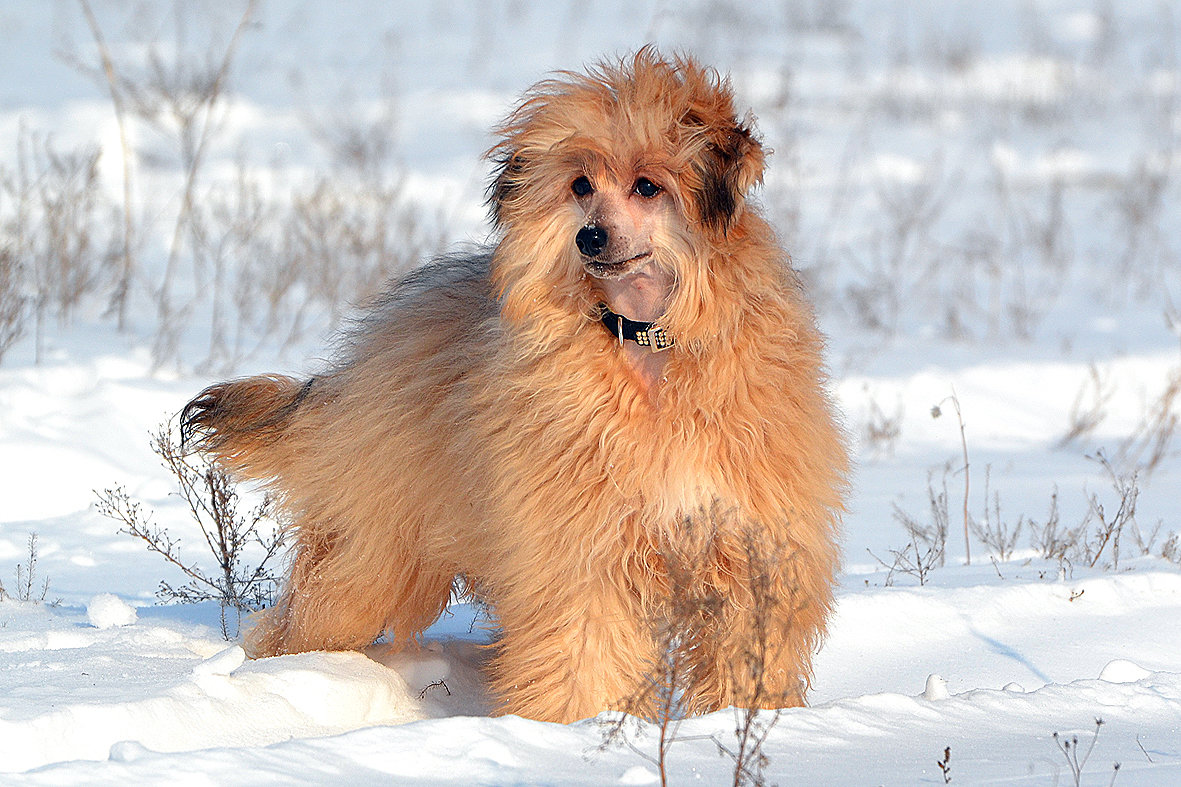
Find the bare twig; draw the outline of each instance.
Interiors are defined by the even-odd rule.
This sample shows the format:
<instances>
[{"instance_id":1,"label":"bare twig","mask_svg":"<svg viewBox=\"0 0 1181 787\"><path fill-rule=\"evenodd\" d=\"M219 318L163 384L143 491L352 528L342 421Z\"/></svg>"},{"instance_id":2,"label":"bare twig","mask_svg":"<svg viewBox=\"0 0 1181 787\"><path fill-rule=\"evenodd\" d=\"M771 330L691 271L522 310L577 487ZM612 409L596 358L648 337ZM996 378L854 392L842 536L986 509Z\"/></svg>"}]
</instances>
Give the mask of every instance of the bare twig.
<instances>
[{"instance_id":1,"label":"bare twig","mask_svg":"<svg viewBox=\"0 0 1181 787\"><path fill-rule=\"evenodd\" d=\"M188 582L178 587L162 580L156 595L163 599L191 603L213 600L220 604L223 636L229 639L230 633L226 612L231 609L238 614L265 606L277 581L269 566L282 547L282 533L276 527L264 532L262 525L272 507L268 498L246 515L237 511L238 496L228 476L212 464L195 465L175 446L167 429L161 429L152 442L153 449L176 479L183 499L217 565L216 571L206 571L190 556L181 554L179 539L173 539L166 529L152 524L150 515L120 487L98 493L98 509L101 514L124 524L120 531L142 541L149 550L159 555L186 577ZM247 546L261 547L262 553L253 567L243 564Z\"/></svg>"},{"instance_id":2,"label":"bare twig","mask_svg":"<svg viewBox=\"0 0 1181 787\"><path fill-rule=\"evenodd\" d=\"M118 329L126 329L127 301L135 266L132 249L135 232L133 213L133 188L132 165L133 155L129 140L126 122L126 111L123 92L104 36L88 0L79 0L80 6L98 50L104 77L113 106L122 155L123 228L120 270L111 304L117 315Z\"/></svg>"},{"instance_id":3,"label":"bare twig","mask_svg":"<svg viewBox=\"0 0 1181 787\"><path fill-rule=\"evenodd\" d=\"M932 408L931 412L932 418L939 418L942 414L941 405L950 400L956 413L960 433L962 450L964 482L963 507L963 530L965 549L966 565L971 565L971 558L969 536L969 523L970 469L966 439L965 427L960 404L953 388L952 395L946 398Z\"/></svg>"}]
</instances>

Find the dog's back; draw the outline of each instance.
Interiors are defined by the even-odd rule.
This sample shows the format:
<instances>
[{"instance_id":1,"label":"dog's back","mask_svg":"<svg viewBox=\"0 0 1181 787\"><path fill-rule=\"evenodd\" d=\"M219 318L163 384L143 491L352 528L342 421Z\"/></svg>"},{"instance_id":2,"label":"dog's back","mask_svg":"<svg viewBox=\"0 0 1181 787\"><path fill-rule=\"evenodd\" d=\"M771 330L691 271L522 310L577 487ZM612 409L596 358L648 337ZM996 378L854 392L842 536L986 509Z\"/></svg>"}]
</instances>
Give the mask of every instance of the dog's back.
<instances>
[{"instance_id":1,"label":"dog's back","mask_svg":"<svg viewBox=\"0 0 1181 787\"><path fill-rule=\"evenodd\" d=\"M426 410L442 404L456 409L460 403L447 392L490 356L490 344L497 340L496 304L491 295L488 253L445 257L418 268L385 292L342 337L334 365L325 372L305 380L276 374L247 377L210 386L185 406L180 418L183 445L207 452L240 476L283 483L296 456L283 445L298 437L295 415L300 410L305 415L354 392L352 421L370 416L382 419L373 426L395 432L412 424L402 424L380 392L399 392L397 403L412 402ZM311 438L319 442L327 436L319 433ZM375 405L383 407L381 413L370 412ZM333 420L339 426L339 412Z\"/></svg>"}]
</instances>

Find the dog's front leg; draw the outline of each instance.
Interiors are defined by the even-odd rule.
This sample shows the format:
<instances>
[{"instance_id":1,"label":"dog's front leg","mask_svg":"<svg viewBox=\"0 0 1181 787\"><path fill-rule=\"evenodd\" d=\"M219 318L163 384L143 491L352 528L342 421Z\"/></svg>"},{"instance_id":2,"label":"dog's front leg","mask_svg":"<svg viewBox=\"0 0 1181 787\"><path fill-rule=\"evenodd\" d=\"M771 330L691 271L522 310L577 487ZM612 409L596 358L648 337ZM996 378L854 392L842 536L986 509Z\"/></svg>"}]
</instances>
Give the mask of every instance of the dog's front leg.
<instances>
[{"instance_id":1,"label":"dog's front leg","mask_svg":"<svg viewBox=\"0 0 1181 787\"><path fill-rule=\"evenodd\" d=\"M827 609L827 585L814 589L817 578L808 572L808 563L795 555L775 564L735 566L721 603L712 614L700 617L700 627L693 633L689 659L692 665L684 704L696 711L712 711L731 706L747 708L778 708L802 706L811 675L811 659L823 633Z\"/></svg>"},{"instance_id":2,"label":"dog's front leg","mask_svg":"<svg viewBox=\"0 0 1181 787\"><path fill-rule=\"evenodd\" d=\"M585 578L583 582L568 583L556 596L552 587L526 593L523 605L501 600L497 605L503 632L492 667L492 689L501 701L501 713L564 723L590 717L606 710L626 707L637 694L655 656L655 643L636 598L625 589L615 588L600 580Z\"/></svg>"}]
</instances>

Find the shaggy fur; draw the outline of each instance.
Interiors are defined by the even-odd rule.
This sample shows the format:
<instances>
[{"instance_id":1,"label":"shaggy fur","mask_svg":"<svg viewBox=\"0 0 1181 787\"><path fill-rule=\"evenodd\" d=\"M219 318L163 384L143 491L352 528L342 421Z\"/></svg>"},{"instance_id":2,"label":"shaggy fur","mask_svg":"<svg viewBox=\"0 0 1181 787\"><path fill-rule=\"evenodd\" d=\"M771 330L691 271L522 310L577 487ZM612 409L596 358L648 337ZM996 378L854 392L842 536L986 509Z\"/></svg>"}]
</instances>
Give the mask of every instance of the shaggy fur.
<instances>
[{"instance_id":1,"label":"shaggy fur","mask_svg":"<svg viewBox=\"0 0 1181 787\"><path fill-rule=\"evenodd\" d=\"M501 630L489 671L501 712L560 722L586 717L635 697L659 656L653 618L676 613L670 559L694 553L693 577L710 602L693 612L710 635L687 633L686 705L698 711L745 704L800 704L832 600L847 457L825 388L821 339L795 273L747 192L761 180L765 154L747 119L737 117L728 81L684 58L666 60L647 48L630 59L540 83L500 127L489 202L501 241L488 252L436 261L397 283L351 334L336 365L307 381L268 375L214 385L195 398L182 413L182 432L238 476L261 480L278 496L294 534L291 573L277 605L262 613L247 642L253 656L364 647L383 634L395 644L412 640L444 611L456 577L494 608ZM658 356L612 337L599 320L597 306L649 276L666 283L656 321L677 340ZM574 241L580 229L598 224L612 233L602 257L588 256ZM755 678L739 667L757 651L762 668Z\"/></svg>"}]
</instances>

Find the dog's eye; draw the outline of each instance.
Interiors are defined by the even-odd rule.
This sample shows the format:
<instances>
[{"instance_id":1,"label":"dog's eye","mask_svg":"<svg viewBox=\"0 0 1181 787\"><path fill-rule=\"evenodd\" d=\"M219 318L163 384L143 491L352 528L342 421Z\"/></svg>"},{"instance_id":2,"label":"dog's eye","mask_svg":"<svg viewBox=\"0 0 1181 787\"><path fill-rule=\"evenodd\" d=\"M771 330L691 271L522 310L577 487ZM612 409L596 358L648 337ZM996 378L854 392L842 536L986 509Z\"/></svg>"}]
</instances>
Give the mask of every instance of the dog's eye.
<instances>
[{"instance_id":1,"label":"dog's eye","mask_svg":"<svg viewBox=\"0 0 1181 787\"><path fill-rule=\"evenodd\" d=\"M646 178L639 178L634 185L634 192L638 195L645 198L651 198L660 193L661 187Z\"/></svg>"},{"instance_id":2,"label":"dog's eye","mask_svg":"<svg viewBox=\"0 0 1181 787\"><path fill-rule=\"evenodd\" d=\"M571 189L574 194L579 197L586 196L592 193L594 189L588 178L584 176L580 176L574 180L571 185Z\"/></svg>"}]
</instances>

